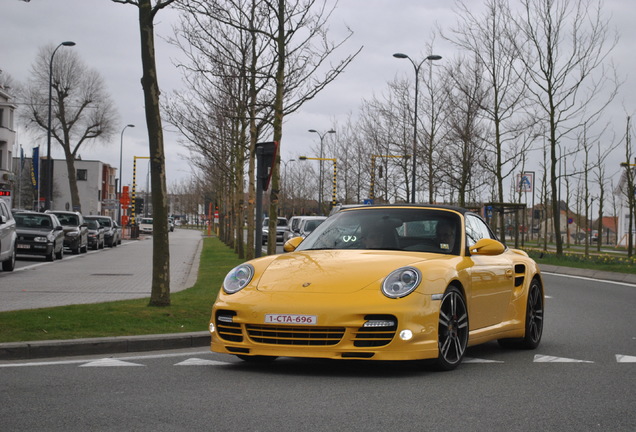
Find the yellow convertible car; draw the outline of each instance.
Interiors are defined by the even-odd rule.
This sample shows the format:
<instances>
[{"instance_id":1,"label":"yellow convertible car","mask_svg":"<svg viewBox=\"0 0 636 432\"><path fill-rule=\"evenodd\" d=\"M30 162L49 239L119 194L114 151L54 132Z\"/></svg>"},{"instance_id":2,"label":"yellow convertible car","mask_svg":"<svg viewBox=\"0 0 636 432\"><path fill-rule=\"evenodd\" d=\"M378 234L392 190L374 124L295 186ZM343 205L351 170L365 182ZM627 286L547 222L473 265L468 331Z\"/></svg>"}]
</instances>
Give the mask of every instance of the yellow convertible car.
<instances>
[{"instance_id":1,"label":"yellow convertible car","mask_svg":"<svg viewBox=\"0 0 636 432\"><path fill-rule=\"evenodd\" d=\"M272 360L278 356L339 359L399 360L433 359L440 370L451 370L460 364L468 346L498 339L501 345L532 349L539 345L543 331L544 289L539 267L522 251L508 248L498 241L488 226L478 215L455 206L408 205L366 206L344 210L330 217L305 239L296 236L283 245L287 253L255 259L238 266L228 273L212 310L210 325L212 351L236 355L245 360Z\"/></svg>"}]
</instances>

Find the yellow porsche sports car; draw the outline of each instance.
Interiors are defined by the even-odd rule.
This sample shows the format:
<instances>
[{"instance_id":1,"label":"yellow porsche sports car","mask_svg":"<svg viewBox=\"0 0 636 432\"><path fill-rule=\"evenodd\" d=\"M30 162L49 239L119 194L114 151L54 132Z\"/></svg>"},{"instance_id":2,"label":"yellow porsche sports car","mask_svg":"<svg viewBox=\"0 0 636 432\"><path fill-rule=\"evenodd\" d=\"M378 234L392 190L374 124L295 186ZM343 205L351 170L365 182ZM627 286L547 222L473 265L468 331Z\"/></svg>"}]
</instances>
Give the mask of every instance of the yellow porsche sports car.
<instances>
[{"instance_id":1,"label":"yellow porsche sports car","mask_svg":"<svg viewBox=\"0 0 636 432\"><path fill-rule=\"evenodd\" d=\"M498 339L501 345L532 349L539 345L543 331L544 289L539 268L525 252L505 247L478 215L455 206L408 205L368 206L343 210L330 217L305 239L298 237L289 240L284 247L288 253L255 259L238 266L228 273L212 310L210 325L212 351L236 355L245 360L272 360L279 356L340 359L400 360L433 359L441 370L450 370L460 364L468 346Z\"/></svg>"}]
</instances>

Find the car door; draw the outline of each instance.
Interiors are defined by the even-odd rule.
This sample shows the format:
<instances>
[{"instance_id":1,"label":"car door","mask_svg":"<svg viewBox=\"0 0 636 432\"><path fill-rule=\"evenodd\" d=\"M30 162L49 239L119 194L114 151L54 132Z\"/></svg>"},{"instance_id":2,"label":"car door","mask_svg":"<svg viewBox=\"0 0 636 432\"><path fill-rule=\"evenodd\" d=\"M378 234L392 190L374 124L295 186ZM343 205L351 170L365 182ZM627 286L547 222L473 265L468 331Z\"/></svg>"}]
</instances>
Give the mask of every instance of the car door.
<instances>
[{"instance_id":1,"label":"car door","mask_svg":"<svg viewBox=\"0 0 636 432\"><path fill-rule=\"evenodd\" d=\"M506 315L514 286L514 275L512 263L507 253L497 255L473 255L469 257L473 265L469 268L471 287L468 297L471 330L492 326L500 323ZM465 215L466 243L469 248L482 238L496 238L483 220L476 215L468 213Z\"/></svg>"},{"instance_id":2,"label":"car door","mask_svg":"<svg viewBox=\"0 0 636 432\"><path fill-rule=\"evenodd\" d=\"M9 254L11 250L10 246L11 246L12 235L11 227L9 223L10 219L9 211L4 201L0 200L0 259L5 259Z\"/></svg>"}]
</instances>

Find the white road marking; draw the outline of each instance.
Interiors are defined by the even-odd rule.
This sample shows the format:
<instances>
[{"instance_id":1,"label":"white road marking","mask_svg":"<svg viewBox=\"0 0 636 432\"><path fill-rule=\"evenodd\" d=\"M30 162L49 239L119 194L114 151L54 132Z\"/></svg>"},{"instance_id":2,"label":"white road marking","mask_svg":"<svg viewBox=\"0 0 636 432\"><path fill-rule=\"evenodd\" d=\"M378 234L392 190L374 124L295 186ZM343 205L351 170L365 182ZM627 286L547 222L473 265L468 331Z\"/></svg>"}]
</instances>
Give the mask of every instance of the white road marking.
<instances>
[{"instance_id":1,"label":"white road marking","mask_svg":"<svg viewBox=\"0 0 636 432\"><path fill-rule=\"evenodd\" d=\"M636 356L632 356L616 354L616 361L619 363L636 363Z\"/></svg>"},{"instance_id":2,"label":"white road marking","mask_svg":"<svg viewBox=\"0 0 636 432\"><path fill-rule=\"evenodd\" d=\"M176 363L175 366L224 366L230 364L226 362L222 362L197 358L191 358L178 363Z\"/></svg>"},{"instance_id":3,"label":"white road marking","mask_svg":"<svg viewBox=\"0 0 636 432\"><path fill-rule=\"evenodd\" d=\"M462 362L465 363L505 363L502 361L490 360L486 359L474 358L465 357Z\"/></svg>"},{"instance_id":4,"label":"white road marking","mask_svg":"<svg viewBox=\"0 0 636 432\"><path fill-rule=\"evenodd\" d=\"M80 367L118 367L139 366L146 366L139 364L130 362L122 361L117 359L109 358L105 358L97 360L88 362L79 366Z\"/></svg>"},{"instance_id":5,"label":"white road marking","mask_svg":"<svg viewBox=\"0 0 636 432\"><path fill-rule=\"evenodd\" d=\"M534 355L534 363L548 362L561 363L595 363L592 361L575 359L560 357L541 355Z\"/></svg>"},{"instance_id":6,"label":"white road marking","mask_svg":"<svg viewBox=\"0 0 636 432\"><path fill-rule=\"evenodd\" d=\"M542 274L547 274L549 275L562 277L579 279L596 282L601 282L611 284L634 287L636 284L624 282L614 281L609 280L605 279L600 279L581 276L570 275L557 273L547 272L542 272Z\"/></svg>"}]
</instances>

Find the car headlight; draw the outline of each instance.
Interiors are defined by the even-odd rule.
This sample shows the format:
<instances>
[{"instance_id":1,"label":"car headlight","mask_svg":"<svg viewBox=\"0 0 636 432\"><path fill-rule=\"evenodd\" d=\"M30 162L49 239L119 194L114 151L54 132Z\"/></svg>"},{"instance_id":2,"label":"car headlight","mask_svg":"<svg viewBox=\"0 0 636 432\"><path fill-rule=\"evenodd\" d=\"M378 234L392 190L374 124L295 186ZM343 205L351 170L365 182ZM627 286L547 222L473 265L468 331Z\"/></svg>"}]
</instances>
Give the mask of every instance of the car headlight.
<instances>
[{"instance_id":1,"label":"car headlight","mask_svg":"<svg viewBox=\"0 0 636 432\"><path fill-rule=\"evenodd\" d=\"M420 271L418 269L411 267L404 267L394 271L387 276L383 282L382 289L383 294L390 298L400 298L408 295L418 287L422 279Z\"/></svg>"},{"instance_id":2,"label":"car headlight","mask_svg":"<svg viewBox=\"0 0 636 432\"><path fill-rule=\"evenodd\" d=\"M230 271L225 278L223 284L223 289L226 293L231 294L235 293L239 291L249 284L254 274L254 269L252 265L248 264L241 264Z\"/></svg>"},{"instance_id":3,"label":"car headlight","mask_svg":"<svg viewBox=\"0 0 636 432\"><path fill-rule=\"evenodd\" d=\"M48 241L46 237L38 236L39 237L35 237L34 240L36 242L46 242Z\"/></svg>"},{"instance_id":4,"label":"car headlight","mask_svg":"<svg viewBox=\"0 0 636 432\"><path fill-rule=\"evenodd\" d=\"M70 231L65 234L72 237L80 235L79 234L79 232L77 231Z\"/></svg>"}]
</instances>

